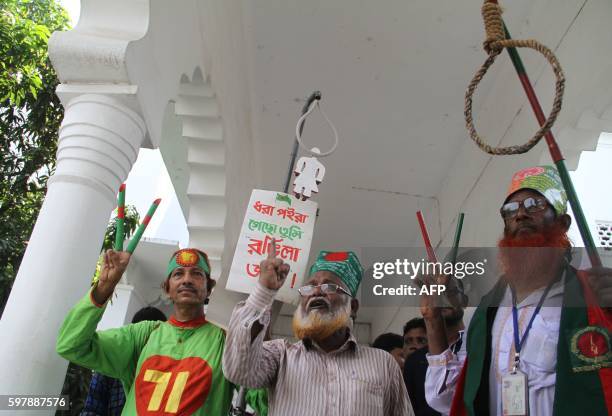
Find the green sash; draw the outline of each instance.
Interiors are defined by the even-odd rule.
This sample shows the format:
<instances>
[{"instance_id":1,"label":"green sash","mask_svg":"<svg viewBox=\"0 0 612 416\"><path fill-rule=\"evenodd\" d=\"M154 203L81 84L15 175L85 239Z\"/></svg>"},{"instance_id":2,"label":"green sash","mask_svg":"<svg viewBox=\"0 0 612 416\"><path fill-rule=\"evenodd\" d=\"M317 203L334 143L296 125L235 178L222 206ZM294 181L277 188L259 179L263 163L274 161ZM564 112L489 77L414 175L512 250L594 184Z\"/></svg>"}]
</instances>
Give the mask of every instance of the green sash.
<instances>
[{"instance_id":1,"label":"green sash","mask_svg":"<svg viewBox=\"0 0 612 416\"><path fill-rule=\"evenodd\" d=\"M598 369L609 365L609 362L591 367L578 365L579 357L572 349L572 342L581 331L590 330L586 306L581 285L573 268L567 267L563 300L563 305L573 305L562 308L557 353L555 397L553 407L554 416L599 415L608 415ZM489 386L488 381L491 362L491 350L492 328L499 303L503 296L506 285L500 281L482 300L469 325L466 348L469 361L464 388L464 398L465 409L469 415L482 415L489 413Z\"/></svg>"}]
</instances>

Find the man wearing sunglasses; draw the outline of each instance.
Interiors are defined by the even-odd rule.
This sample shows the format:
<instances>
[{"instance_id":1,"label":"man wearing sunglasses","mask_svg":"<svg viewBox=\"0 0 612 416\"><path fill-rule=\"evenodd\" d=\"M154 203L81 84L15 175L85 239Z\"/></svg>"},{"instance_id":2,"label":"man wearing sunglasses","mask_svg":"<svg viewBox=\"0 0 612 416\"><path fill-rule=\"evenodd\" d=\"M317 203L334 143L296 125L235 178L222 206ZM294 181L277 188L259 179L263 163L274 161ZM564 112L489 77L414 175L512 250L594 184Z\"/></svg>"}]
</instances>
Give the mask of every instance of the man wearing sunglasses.
<instances>
[{"instance_id":1,"label":"man wearing sunglasses","mask_svg":"<svg viewBox=\"0 0 612 416\"><path fill-rule=\"evenodd\" d=\"M494 288L482 298L468 328L465 339L459 351L448 346L441 313L432 296L421 298L421 310L426 321L429 340L428 369L425 388L427 400L432 407L444 414L467 415L543 415L610 414L612 403L612 354L610 349L609 320L601 306L610 306L609 293L612 280L612 269L601 268L578 272L569 265L571 245L567 235L571 220L567 212L567 198L556 169L550 166L538 166L517 172L513 177L509 191L500 211L504 226L503 235L498 244L502 275ZM446 276L428 277L438 283L449 282ZM587 300L594 290L600 295L599 302Z\"/></svg>"},{"instance_id":2,"label":"man wearing sunglasses","mask_svg":"<svg viewBox=\"0 0 612 416\"><path fill-rule=\"evenodd\" d=\"M292 344L282 339L262 341L270 320L270 307L277 291L283 285L290 267L276 256L274 242L269 257L261 262L259 285L246 301L238 303L231 317L223 360L224 373L229 380L250 388L266 387L269 392L269 415L325 415L330 414L342 416L414 415L399 367L391 355L383 351L358 344L352 332L353 320L359 305L355 296L362 277L363 270L354 252L321 252L310 270L310 277L306 285L298 289L301 297L293 319L293 331L299 342Z\"/></svg>"}]
</instances>

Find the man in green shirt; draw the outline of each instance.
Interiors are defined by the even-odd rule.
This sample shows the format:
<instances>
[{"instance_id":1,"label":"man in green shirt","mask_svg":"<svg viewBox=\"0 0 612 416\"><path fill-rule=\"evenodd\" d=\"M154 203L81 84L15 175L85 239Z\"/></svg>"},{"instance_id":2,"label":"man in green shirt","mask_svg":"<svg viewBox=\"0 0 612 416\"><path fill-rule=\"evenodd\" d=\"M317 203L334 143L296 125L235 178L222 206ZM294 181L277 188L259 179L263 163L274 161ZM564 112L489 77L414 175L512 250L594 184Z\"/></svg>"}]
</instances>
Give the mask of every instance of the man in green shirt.
<instances>
[{"instance_id":1,"label":"man in green shirt","mask_svg":"<svg viewBox=\"0 0 612 416\"><path fill-rule=\"evenodd\" d=\"M108 250L104 256L104 262L98 283L77 304L69 313L60 330L56 347L61 356L77 364L121 380L127 395L123 415L227 415L232 399L233 387L223 375L221 365L226 335L222 329L205 320L204 304L216 282L210 277L210 265L206 253L195 249L183 249L174 253L169 263L163 289L174 303L174 315L166 322L145 321L110 330L95 331L104 312L105 306L130 261L130 253Z\"/></svg>"}]
</instances>

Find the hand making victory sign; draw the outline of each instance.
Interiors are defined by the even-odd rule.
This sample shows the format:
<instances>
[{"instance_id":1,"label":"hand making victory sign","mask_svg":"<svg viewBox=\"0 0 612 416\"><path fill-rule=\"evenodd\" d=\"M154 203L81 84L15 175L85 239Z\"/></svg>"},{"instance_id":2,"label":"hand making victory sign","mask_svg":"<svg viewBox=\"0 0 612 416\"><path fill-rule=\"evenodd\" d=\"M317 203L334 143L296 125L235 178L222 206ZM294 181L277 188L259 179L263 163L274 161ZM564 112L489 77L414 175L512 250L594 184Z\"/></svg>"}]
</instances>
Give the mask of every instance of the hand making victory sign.
<instances>
[{"instance_id":1,"label":"hand making victory sign","mask_svg":"<svg viewBox=\"0 0 612 416\"><path fill-rule=\"evenodd\" d=\"M100 304L104 304L114 291L115 287L119 282L129 263L131 252L108 250L104 254L104 259L98 282L92 294L96 302Z\"/></svg>"},{"instance_id":2,"label":"hand making victory sign","mask_svg":"<svg viewBox=\"0 0 612 416\"><path fill-rule=\"evenodd\" d=\"M269 289L274 290L280 289L284 283L291 267L280 258L276 257L276 239L272 239L270 250L269 250L267 258L261 261L260 266L260 275L259 280L260 284Z\"/></svg>"}]
</instances>

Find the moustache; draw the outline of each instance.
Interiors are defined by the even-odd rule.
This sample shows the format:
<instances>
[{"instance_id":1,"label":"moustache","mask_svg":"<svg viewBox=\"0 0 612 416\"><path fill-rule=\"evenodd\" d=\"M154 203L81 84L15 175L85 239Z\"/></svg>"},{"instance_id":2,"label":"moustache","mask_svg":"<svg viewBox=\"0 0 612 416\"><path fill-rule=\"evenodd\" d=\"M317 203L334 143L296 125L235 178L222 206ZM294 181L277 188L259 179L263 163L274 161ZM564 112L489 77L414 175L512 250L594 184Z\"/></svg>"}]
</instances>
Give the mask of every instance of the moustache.
<instances>
[{"instance_id":1,"label":"moustache","mask_svg":"<svg viewBox=\"0 0 612 416\"><path fill-rule=\"evenodd\" d=\"M327 298L323 297L313 297L307 302L306 307L306 312L309 312L313 310L324 309L331 310L331 303Z\"/></svg>"},{"instance_id":2,"label":"moustache","mask_svg":"<svg viewBox=\"0 0 612 416\"><path fill-rule=\"evenodd\" d=\"M571 247L571 243L564 228L560 224L555 224L546 228L540 232L536 232L538 227L530 223L524 223L517 231L524 229L530 229L535 232L525 237L510 235L506 229L503 236L498 242L498 248L504 248L519 247L523 248L530 247L535 248L539 247L562 248L567 248Z\"/></svg>"}]
</instances>

